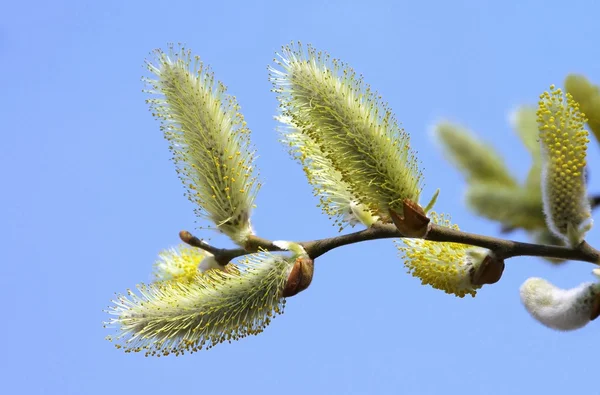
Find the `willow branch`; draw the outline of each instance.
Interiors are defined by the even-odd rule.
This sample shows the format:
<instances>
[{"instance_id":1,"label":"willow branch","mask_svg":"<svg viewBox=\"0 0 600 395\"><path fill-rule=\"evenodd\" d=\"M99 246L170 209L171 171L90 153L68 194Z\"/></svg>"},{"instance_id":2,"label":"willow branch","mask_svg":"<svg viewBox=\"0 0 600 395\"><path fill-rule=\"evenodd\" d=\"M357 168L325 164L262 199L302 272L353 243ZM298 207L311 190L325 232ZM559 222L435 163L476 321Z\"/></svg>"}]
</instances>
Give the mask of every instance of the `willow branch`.
<instances>
[{"instance_id":1,"label":"willow branch","mask_svg":"<svg viewBox=\"0 0 600 395\"><path fill-rule=\"evenodd\" d=\"M590 196L590 204L592 209L594 209L600 206L600 195L592 195L594 196Z\"/></svg>"},{"instance_id":2,"label":"willow branch","mask_svg":"<svg viewBox=\"0 0 600 395\"><path fill-rule=\"evenodd\" d=\"M482 247L492 250L499 259L505 259L522 256L546 257L589 262L600 265L600 252L585 242L576 247L568 247L534 244L508 240L465 232L434 224L430 224L430 228L424 239L439 242L450 242ZM298 242L313 260L330 251L343 246L372 240L404 237L393 224L376 224L371 227L361 231L329 238L309 241ZM279 247L275 246L271 241L252 236L247 244L246 248L224 249L215 248L193 236L189 232L183 231L179 233L183 241L193 246L200 248L213 254L219 263L224 264L237 257L253 253L259 250L274 251L282 251Z\"/></svg>"}]
</instances>

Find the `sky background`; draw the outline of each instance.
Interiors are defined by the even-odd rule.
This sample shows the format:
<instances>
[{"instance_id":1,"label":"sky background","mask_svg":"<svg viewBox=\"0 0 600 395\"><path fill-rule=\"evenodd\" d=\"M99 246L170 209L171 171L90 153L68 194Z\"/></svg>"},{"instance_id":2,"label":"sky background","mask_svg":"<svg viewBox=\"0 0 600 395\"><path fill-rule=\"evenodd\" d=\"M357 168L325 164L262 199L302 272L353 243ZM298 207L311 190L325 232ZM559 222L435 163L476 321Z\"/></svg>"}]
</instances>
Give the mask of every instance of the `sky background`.
<instances>
[{"instance_id":1,"label":"sky background","mask_svg":"<svg viewBox=\"0 0 600 395\"><path fill-rule=\"evenodd\" d=\"M0 151L0 242L4 251L0 280L2 359L0 379L5 394L226 394L243 393L280 394L458 394L593 393L597 391L598 322L571 333L554 332L533 321L520 303L518 289L526 278L538 275L566 288L591 280L591 264L575 262L556 269L535 258L509 259L502 281L462 300L422 285L407 274L391 241L377 241L336 250L317 260L314 282L307 291L289 300L285 311L261 335L184 357L154 358L124 353L103 339L112 332L101 327L112 296L148 279L158 251L178 243L178 231L197 227L192 206L185 198L157 122L150 116L142 90L143 62L152 49L183 41L211 67L237 98L253 135L263 182L252 221L260 236L275 239L304 240L331 236L338 232L319 210L299 166L289 159L274 130L277 103L268 80L267 66L281 46L295 39L311 44L352 65L385 98L407 131L423 165L425 178L424 200L440 187L437 211L450 213L463 230L498 236L498 225L474 216L463 206L464 181L460 174L446 163L428 133L432 122L445 117L470 127L506 157L509 167L523 179L529 167L529 155L507 123L507 113L519 104L535 104L540 93L553 83L561 85L568 72L579 72L600 83L597 28L600 5L589 1L312 1L287 2L151 2L101 1L5 2L0 13L0 112L2 120ZM590 144L591 192L600 192L599 149ZM598 228L587 239L600 248ZM228 246L222 238L213 238L215 245ZM517 232L510 237L525 240L525 235Z\"/></svg>"}]
</instances>

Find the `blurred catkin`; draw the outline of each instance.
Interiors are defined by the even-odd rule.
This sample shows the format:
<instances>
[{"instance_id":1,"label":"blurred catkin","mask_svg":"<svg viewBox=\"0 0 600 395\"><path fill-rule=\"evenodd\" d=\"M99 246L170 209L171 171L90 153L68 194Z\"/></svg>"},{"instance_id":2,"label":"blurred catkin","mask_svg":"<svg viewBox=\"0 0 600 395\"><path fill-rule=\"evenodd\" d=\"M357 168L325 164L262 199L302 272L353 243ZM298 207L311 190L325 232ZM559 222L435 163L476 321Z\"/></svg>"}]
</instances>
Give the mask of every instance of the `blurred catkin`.
<instances>
[{"instance_id":1,"label":"blurred catkin","mask_svg":"<svg viewBox=\"0 0 600 395\"><path fill-rule=\"evenodd\" d=\"M565 89L579 105L580 110L586 115L588 126L595 136L597 141L600 141L600 87L592 84L585 76L574 74L569 74L565 80Z\"/></svg>"},{"instance_id":2,"label":"blurred catkin","mask_svg":"<svg viewBox=\"0 0 600 395\"><path fill-rule=\"evenodd\" d=\"M500 156L491 145L485 144L477 139L471 132L457 125L447 122L440 122L434 126L434 134L441 146L448 159L464 174L468 182L494 183L508 187L513 187L517 185L516 181L509 172Z\"/></svg>"}]
</instances>

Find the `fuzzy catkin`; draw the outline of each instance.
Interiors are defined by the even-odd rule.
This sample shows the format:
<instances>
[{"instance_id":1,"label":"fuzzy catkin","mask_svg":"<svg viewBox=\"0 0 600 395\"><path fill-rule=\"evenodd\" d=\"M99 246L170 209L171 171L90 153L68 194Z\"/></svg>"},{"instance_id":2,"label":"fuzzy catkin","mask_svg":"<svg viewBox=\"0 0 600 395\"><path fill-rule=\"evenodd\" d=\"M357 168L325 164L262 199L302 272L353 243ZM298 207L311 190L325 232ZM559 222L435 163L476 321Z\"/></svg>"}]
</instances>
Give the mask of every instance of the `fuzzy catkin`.
<instances>
[{"instance_id":1,"label":"fuzzy catkin","mask_svg":"<svg viewBox=\"0 0 600 395\"><path fill-rule=\"evenodd\" d=\"M471 274L481 265L489 250L457 243L435 242L414 238L403 238L395 244L401 253L404 264L410 274L420 279L422 283L443 291L449 294L453 294L461 298L467 295L474 297L481 286L472 284ZM439 225L458 229L457 225L452 225L448 217L432 212L430 216L432 222Z\"/></svg>"},{"instance_id":2,"label":"fuzzy catkin","mask_svg":"<svg viewBox=\"0 0 600 395\"><path fill-rule=\"evenodd\" d=\"M359 223L369 226L376 222L379 216L372 212L363 204L359 202L358 197L353 194L349 185L343 180L343 176L334 166L332 162L321 149L312 137L301 132L293 123L292 119L288 117L277 117L284 126L280 129L282 136L282 141L288 148L291 156L301 164L308 181L313 187L314 195L319 197L319 206L334 222L341 232L348 225L353 226Z\"/></svg>"},{"instance_id":3,"label":"fuzzy catkin","mask_svg":"<svg viewBox=\"0 0 600 395\"><path fill-rule=\"evenodd\" d=\"M587 195L585 172L588 137L588 133L584 128L585 116L579 109L578 103L574 101L570 94L563 96L562 90L551 86L550 92L544 92L540 97L537 114L540 142L543 156L542 167L542 181L543 205L547 223L550 230L574 247L581 242L592 225L590 204Z\"/></svg>"},{"instance_id":4,"label":"fuzzy catkin","mask_svg":"<svg viewBox=\"0 0 600 395\"><path fill-rule=\"evenodd\" d=\"M238 244L243 244L247 237L253 233L250 218L256 194L260 186L254 166L254 154L250 145L250 131L247 127L235 98L226 94L225 86L214 79L213 73L199 59L183 48L177 52L172 49L168 54L157 49L154 61L147 61L147 68L156 77L145 79L153 98L147 100L154 116L161 121L164 134L169 143L178 174L187 190L186 195L196 206L196 214L213 222L220 231L226 234Z\"/></svg>"},{"instance_id":5,"label":"fuzzy catkin","mask_svg":"<svg viewBox=\"0 0 600 395\"><path fill-rule=\"evenodd\" d=\"M589 323L593 318L593 310L600 294L600 283L587 282L571 289L562 289L541 278L528 278L520 288L521 300L526 309L534 319L546 326L555 330L566 331L578 329Z\"/></svg>"},{"instance_id":6,"label":"fuzzy catkin","mask_svg":"<svg viewBox=\"0 0 600 395\"><path fill-rule=\"evenodd\" d=\"M186 281L171 280L139 285L136 292L128 291L126 295L118 295L106 312L114 316L105 326L116 328L117 334L108 338L127 352L143 352L147 355L165 356L171 354L180 355L186 352L195 352L205 348L210 348L222 342L235 340L262 332L274 316L282 313L285 303L282 292L295 259L264 253L249 256L241 263L228 270L209 270Z\"/></svg>"},{"instance_id":7,"label":"fuzzy catkin","mask_svg":"<svg viewBox=\"0 0 600 395\"><path fill-rule=\"evenodd\" d=\"M399 127L391 111L351 68L310 47L305 50L300 46L291 45L283 48L280 59L276 61L276 66L270 68L270 77L279 100L282 115L290 118L301 133L311 138L349 187L352 194L373 212L387 213L390 209L401 212L405 198L418 203L421 187L422 176L414 152L411 148L408 134Z\"/></svg>"}]
</instances>

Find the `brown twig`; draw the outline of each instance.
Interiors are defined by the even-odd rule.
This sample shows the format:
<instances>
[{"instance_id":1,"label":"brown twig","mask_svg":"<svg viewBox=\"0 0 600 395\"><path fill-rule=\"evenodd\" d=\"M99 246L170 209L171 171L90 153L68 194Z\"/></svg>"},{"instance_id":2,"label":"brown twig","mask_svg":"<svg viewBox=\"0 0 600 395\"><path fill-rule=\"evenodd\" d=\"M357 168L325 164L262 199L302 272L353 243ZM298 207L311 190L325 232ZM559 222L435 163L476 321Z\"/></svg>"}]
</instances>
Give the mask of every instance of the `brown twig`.
<instances>
[{"instance_id":1,"label":"brown twig","mask_svg":"<svg viewBox=\"0 0 600 395\"><path fill-rule=\"evenodd\" d=\"M519 256L530 256L556 258L589 262L600 265L600 252L584 242L576 247L564 247L526 243L469 233L438 225L430 224L430 230L423 239L440 242L451 242L482 247L492 250L499 259L506 259ZM347 245L371 240L404 237L393 224L376 224L369 228L361 231L329 238L310 241L298 242L307 252L310 258L315 259L333 249ZM268 251L281 251L270 241L253 237L251 241L251 248L221 249L215 248L196 238L186 231L181 231L182 240L187 243L209 252L214 255L218 262L224 264L237 257L253 253L261 249Z\"/></svg>"},{"instance_id":2,"label":"brown twig","mask_svg":"<svg viewBox=\"0 0 600 395\"><path fill-rule=\"evenodd\" d=\"M594 209L600 206L600 195L594 195L589 197L591 208Z\"/></svg>"}]
</instances>

